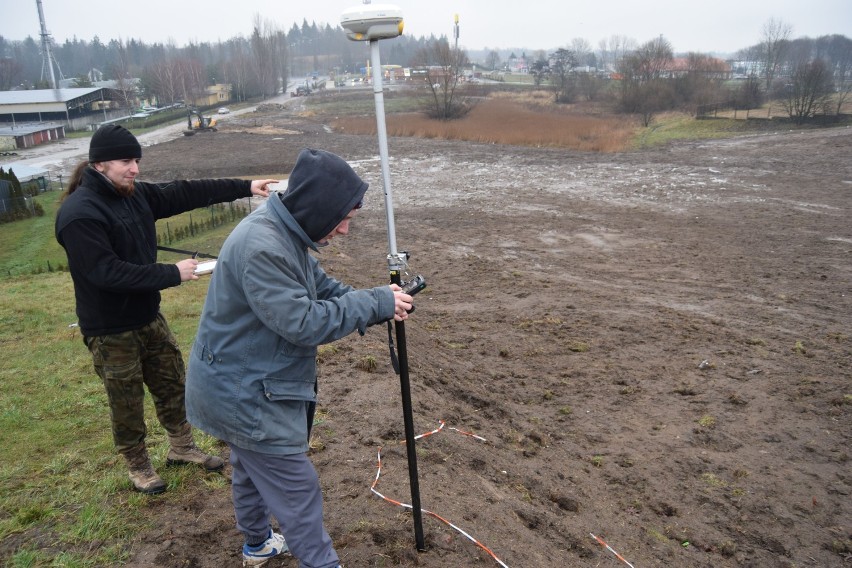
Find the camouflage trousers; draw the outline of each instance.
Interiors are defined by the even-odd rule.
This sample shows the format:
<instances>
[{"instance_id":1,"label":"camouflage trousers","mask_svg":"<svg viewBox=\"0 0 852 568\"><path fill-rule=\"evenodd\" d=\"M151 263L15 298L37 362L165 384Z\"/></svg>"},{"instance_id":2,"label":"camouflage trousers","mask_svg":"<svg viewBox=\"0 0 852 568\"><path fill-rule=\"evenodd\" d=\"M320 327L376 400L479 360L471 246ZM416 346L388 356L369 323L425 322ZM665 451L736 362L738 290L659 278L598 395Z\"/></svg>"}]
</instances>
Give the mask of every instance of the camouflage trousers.
<instances>
[{"instance_id":1,"label":"camouflage trousers","mask_svg":"<svg viewBox=\"0 0 852 568\"><path fill-rule=\"evenodd\" d=\"M151 394L159 421L169 434L177 435L186 421L185 400L185 368L182 355L162 313L154 321L140 329L102 336L84 337L84 341L92 355L95 371L103 382L108 398L114 442L118 452L126 451L144 441L146 434L144 414L144 386Z\"/></svg>"}]
</instances>

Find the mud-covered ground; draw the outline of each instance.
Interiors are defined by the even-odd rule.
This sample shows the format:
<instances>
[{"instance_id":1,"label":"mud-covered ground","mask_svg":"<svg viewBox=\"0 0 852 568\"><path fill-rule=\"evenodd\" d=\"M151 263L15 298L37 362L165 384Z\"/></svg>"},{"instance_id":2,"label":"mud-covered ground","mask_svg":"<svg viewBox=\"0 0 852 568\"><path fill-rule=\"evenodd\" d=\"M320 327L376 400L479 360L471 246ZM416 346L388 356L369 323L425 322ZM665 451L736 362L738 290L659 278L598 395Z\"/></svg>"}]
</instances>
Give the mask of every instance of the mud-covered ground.
<instances>
[{"instance_id":1,"label":"mud-covered ground","mask_svg":"<svg viewBox=\"0 0 852 568\"><path fill-rule=\"evenodd\" d=\"M412 515L371 493L380 446L383 470L376 489L390 498L410 503L399 382L389 362L385 327L341 341L321 356L320 396L323 413L312 458L324 488L326 524L345 567L400 566L617 567L625 564L590 536L596 534L635 567L839 567L852 565L852 428L852 303L852 131L845 129L757 135L613 155L593 155L560 150L393 138L388 143L398 245L411 253L411 268L429 282L406 329L415 429L419 434L446 427L417 443L421 505L467 532L500 560L430 514L422 517L427 551L415 552ZM302 146L323 148L344 155L373 187L350 235L321 253L327 271L360 287L387 281L386 221L376 137L333 134L318 121L305 121L274 109L231 119L219 129L144 149L143 178L286 175ZM136 540L129 566L220 568L239 565L241 538L235 527L229 490L199 483L178 497L150 499L153 529ZM293 557L271 560L271 568L299 566Z\"/></svg>"}]
</instances>

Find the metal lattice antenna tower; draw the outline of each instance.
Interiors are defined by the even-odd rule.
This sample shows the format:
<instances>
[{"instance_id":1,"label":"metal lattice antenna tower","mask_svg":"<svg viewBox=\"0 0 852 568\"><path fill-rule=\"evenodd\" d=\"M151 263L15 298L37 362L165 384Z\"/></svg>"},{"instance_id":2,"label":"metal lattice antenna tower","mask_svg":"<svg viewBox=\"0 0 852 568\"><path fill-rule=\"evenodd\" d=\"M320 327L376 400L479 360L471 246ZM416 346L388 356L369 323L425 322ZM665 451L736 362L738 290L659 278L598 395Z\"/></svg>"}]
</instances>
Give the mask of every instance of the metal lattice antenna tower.
<instances>
[{"instance_id":1,"label":"metal lattice antenna tower","mask_svg":"<svg viewBox=\"0 0 852 568\"><path fill-rule=\"evenodd\" d=\"M63 78L61 70L58 63L52 53L51 48L52 39L50 35L47 31L41 0L36 0L40 23L40 32L43 60L41 79L43 81L45 78L45 68L49 69L50 83L52 89L56 89L57 85L53 65L55 64L61 80Z\"/></svg>"}]
</instances>

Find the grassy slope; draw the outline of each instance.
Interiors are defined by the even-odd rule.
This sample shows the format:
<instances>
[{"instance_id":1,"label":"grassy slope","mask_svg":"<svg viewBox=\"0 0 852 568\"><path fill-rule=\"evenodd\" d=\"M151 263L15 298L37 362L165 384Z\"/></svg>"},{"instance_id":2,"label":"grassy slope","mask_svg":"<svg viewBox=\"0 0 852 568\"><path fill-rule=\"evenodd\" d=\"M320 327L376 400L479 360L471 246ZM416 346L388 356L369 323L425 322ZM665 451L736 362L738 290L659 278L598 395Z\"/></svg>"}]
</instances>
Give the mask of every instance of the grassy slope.
<instances>
[{"instance_id":1,"label":"grassy slope","mask_svg":"<svg viewBox=\"0 0 852 568\"><path fill-rule=\"evenodd\" d=\"M105 392L91 368L91 361L75 322L73 287L67 271L6 277L6 269L28 266L32 259L65 259L53 236L53 222L57 192L38 197L47 211L45 217L0 226L0 343L3 353L0 377L0 538L16 552L10 558L0 557L6 566L113 566L124 558L123 540L145 527L145 519L136 512L145 499L127 490L126 470L113 449ZM193 338L208 281L203 279L163 292L163 308L182 347L187 350ZM189 483L225 484L221 476L206 477L194 468L167 468L161 472L172 490ZM217 250L237 221L175 244L183 248ZM164 463L167 443L148 400L147 424L155 463ZM201 446L211 451L215 441L199 433L196 437ZM172 491L166 499L180 500L180 491ZM96 542L108 543L104 546L91 546Z\"/></svg>"}]
</instances>

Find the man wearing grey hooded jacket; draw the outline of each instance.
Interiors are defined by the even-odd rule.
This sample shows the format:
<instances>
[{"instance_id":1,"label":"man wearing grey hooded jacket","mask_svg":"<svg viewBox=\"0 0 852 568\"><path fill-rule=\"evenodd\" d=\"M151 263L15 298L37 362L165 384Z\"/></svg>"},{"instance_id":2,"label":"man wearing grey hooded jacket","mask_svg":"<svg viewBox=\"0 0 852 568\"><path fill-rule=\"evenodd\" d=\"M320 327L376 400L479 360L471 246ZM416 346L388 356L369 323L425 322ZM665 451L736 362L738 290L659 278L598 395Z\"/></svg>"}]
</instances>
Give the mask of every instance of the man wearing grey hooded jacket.
<instances>
[{"instance_id":1,"label":"man wearing grey hooded jacket","mask_svg":"<svg viewBox=\"0 0 852 568\"><path fill-rule=\"evenodd\" d=\"M286 193L271 196L265 205L243 220L225 241L213 273L189 363L186 390L187 417L191 424L228 443L231 453L233 499L238 529L244 534L243 566L260 566L272 557L289 549L304 568L335 568L340 562L322 522L322 498L318 477L306 454L316 402L317 384L316 361L317 347L392 318L405 320L413 300L395 284L357 290L328 276L309 252L338 235L346 235L368 187L341 157L321 150L303 149L290 176ZM270 513L276 517L284 536L273 531L269 523Z\"/></svg>"}]
</instances>

